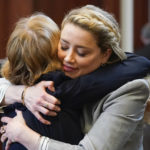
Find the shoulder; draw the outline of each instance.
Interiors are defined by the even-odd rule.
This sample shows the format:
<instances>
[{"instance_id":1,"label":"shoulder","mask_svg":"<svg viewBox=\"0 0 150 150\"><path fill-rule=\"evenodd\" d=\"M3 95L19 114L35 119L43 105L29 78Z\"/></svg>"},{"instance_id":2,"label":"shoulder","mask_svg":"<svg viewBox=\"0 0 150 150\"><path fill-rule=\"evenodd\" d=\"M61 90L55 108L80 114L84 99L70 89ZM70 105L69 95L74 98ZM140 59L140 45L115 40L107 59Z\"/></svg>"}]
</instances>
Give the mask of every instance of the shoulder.
<instances>
[{"instance_id":1,"label":"shoulder","mask_svg":"<svg viewBox=\"0 0 150 150\"><path fill-rule=\"evenodd\" d=\"M143 113L144 112L146 103L149 96L149 86L146 80L142 79L138 79L127 83L116 90L112 92L104 98L104 102L103 107L102 105L104 111L113 113L118 114L116 113L121 114L126 116L127 115L132 115L134 114L136 116Z\"/></svg>"},{"instance_id":2,"label":"shoulder","mask_svg":"<svg viewBox=\"0 0 150 150\"><path fill-rule=\"evenodd\" d=\"M118 96L123 94L132 93L137 93L141 94L140 93L144 95L148 95L149 93L149 86L148 82L144 79L138 79L131 81L125 84L110 94L113 95L117 95L115 96L119 95ZM143 94L143 91L147 92Z\"/></svg>"},{"instance_id":3,"label":"shoulder","mask_svg":"<svg viewBox=\"0 0 150 150\"><path fill-rule=\"evenodd\" d=\"M144 63L145 62L150 63L150 60L143 56L141 56L135 53L132 53L126 52L127 56L127 59L124 61L134 61L132 60L136 61L134 60L139 61L140 61Z\"/></svg>"}]
</instances>

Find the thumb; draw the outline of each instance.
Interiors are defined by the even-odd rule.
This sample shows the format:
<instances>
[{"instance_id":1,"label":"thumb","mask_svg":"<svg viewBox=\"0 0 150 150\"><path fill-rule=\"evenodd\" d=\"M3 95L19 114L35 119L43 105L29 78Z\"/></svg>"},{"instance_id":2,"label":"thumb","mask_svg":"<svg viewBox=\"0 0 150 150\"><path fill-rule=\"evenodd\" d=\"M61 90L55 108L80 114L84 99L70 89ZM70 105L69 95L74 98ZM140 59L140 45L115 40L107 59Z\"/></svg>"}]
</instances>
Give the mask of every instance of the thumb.
<instances>
[{"instance_id":1,"label":"thumb","mask_svg":"<svg viewBox=\"0 0 150 150\"><path fill-rule=\"evenodd\" d=\"M42 81L42 85L44 88L48 88L49 90L54 92L55 90L54 86L54 82L52 81Z\"/></svg>"},{"instance_id":2,"label":"thumb","mask_svg":"<svg viewBox=\"0 0 150 150\"><path fill-rule=\"evenodd\" d=\"M53 92L55 92L54 82L52 80L50 84L49 83L48 89L52 91Z\"/></svg>"},{"instance_id":3,"label":"thumb","mask_svg":"<svg viewBox=\"0 0 150 150\"><path fill-rule=\"evenodd\" d=\"M19 121L25 124L26 124L26 123L23 117L22 112L23 111L15 110L17 115L16 116L15 118Z\"/></svg>"},{"instance_id":4,"label":"thumb","mask_svg":"<svg viewBox=\"0 0 150 150\"><path fill-rule=\"evenodd\" d=\"M22 115L22 112L16 109L15 111L17 115L18 116L24 117Z\"/></svg>"}]
</instances>

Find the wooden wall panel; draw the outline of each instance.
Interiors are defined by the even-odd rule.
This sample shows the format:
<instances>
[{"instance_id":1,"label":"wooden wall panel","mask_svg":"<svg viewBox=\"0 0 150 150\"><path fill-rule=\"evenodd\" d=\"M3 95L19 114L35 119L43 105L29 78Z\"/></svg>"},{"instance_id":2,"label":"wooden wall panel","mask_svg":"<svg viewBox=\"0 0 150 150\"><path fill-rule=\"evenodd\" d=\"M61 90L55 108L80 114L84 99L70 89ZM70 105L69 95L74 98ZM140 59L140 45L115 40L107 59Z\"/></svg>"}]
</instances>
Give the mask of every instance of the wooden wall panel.
<instances>
[{"instance_id":1,"label":"wooden wall panel","mask_svg":"<svg viewBox=\"0 0 150 150\"><path fill-rule=\"evenodd\" d=\"M92 4L97 6L101 6L101 1L99 0L91 0L93 1L89 0L60 0L62 1L58 0L53 1L45 0L46 1L41 0L37 0L35 1L34 10L36 11L40 11L45 13L51 17L58 25L60 25L62 20L64 16L70 9L81 6L88 4Z\"/></svg>"},{"instance_id":2,"label":"wooden wall panel","mask_svg":"<svg viewBox=\"0 0 150 150\"><path fill-rule=\"evenodd\" d=\"M142 28L144 24L148 22L148 0L134 0L134 48L135 50L141 47L142 45L143 47L143 44L140 39L140 33Z\"/></svg>"},{"instance_id":3,"label":"wooden wall panel","mask_svg":"<svg viewBox=\"0 0 150 150\"><path fill-rule=\"evenodd\" d=\"M0 58L4 58L5 56L5 48L7 36L6 33L7 35L7 19L6 21L7 17L7 13L6 15L5 10L7 3L6 5L6 1L2 0L0 0Z\"/></svg>"},{"instance_id":4,"label":"wooden wall panel","mask_svg":"<svg viewBox=\"0 0 150 150\"><path fill-rule=\"evenodd\" d=\"M32 13L33 11L33 0L4 0L0 0L0 59L5 57L5 53L6 45L8 38L13 29L16 22L19 18L24 17Z\"/></svg>"},{"instance_id":5,"label":"wooden wall panel","mask_svg":"<svg viewBox=\"0 0 150 150\"><path fill-rule=\"evenodd\" d=\"M101 0L101 4L102 2L101 6L102 8L110 13L112 13L117 21L120 22L120 12L119 14L120 10L120 0Z\"/></svg>"}]
</instances>

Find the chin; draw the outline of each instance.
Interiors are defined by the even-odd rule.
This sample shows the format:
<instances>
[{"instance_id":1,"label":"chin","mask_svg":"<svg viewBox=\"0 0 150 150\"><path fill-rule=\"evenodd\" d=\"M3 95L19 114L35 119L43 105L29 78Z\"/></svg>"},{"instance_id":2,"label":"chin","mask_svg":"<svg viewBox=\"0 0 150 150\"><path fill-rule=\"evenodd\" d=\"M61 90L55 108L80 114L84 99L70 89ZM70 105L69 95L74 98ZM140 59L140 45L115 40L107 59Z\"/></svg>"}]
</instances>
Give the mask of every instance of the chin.
<instances>
[{"instance_id":1,"label":"chin","mask_svg":"<svg viewBox=\"0 0 150 150\"><path fill-rule=\"evenodd\" d=\"M79 75L73 73L65 72L65 75L73 79L79 77Z\"/></svg>"}]
</instances>

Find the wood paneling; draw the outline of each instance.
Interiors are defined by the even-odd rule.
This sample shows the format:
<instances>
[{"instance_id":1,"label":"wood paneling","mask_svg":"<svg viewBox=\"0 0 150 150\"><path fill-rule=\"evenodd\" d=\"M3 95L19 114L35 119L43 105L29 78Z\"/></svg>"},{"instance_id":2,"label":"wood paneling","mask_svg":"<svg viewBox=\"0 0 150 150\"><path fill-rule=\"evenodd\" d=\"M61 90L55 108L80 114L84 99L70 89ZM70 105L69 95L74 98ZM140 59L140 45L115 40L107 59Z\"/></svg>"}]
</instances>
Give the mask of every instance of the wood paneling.
<instances>
[{"instance_id":1,"label":"wood paneling","mask_svg":"<svg viewBox=\"0 0 150 150\"><path fill-rule=\"evenodd\" d=\"M120 0L101 0L101 7L110 13L112 13L118 22L120 22L120 13L119 15L120 7Z\"/></svg>"},{"instance_id":2,"label":"wood paneling","mask_svg":"<svg viewBox=\"0 0 150 150\"><path fill-rule=\"evenodd\" d=\"M24 17L32 13L33 11L33 0L4 0L0 0L0 58L4 58L5 57L5 53L6 45L8 38L13 29L15 23L19 18Z\"/></svg>"},{"instance_id":3,"label":"wood paneling","mask_svg":"<svg viewBox=\"0 0 150 150\"><path fill-rule=\"evenodd\" d=\"M81 6L88 4L92 4L97 6L101 6L101 1L99 0L91 0L93 1L89 0L60 0L62 1L58 0L52 1L48 0L42 1L44 0L36 0L35 2L34 9L35 11L39 11L44 12L48 15L53 19L54 19L55 22L60 25L62 20L64 16L70 9Z\"/></svg>"},{"instance_id":4,"label":"wood paneling","mask_svg":"<svg viewBox=\"0 0 150 150\"><path fill-rule=\"evenodd\" d=\"M6 41L7 37L7 28L6 27L7 23L6 18L7 20L7 13L6 15L5 10L7 3L6 5L6 1L2 0L0 2L1 2L0 5L0 58L3 58L5 55L5 47L6 43L7 39Z\"/></svg>"},{"instance_id":5,"label":"wood paneling","mask_svg":"<svg viewBox=\"0 0 150 150\"><path fill-rule=\"evenodd\" d=\"M148 0L134 0L134 48L135 50L141 47L143 44L140 39L140 33L142 28L144 24L148 22Z\"/></svg>"}]
</instances>

